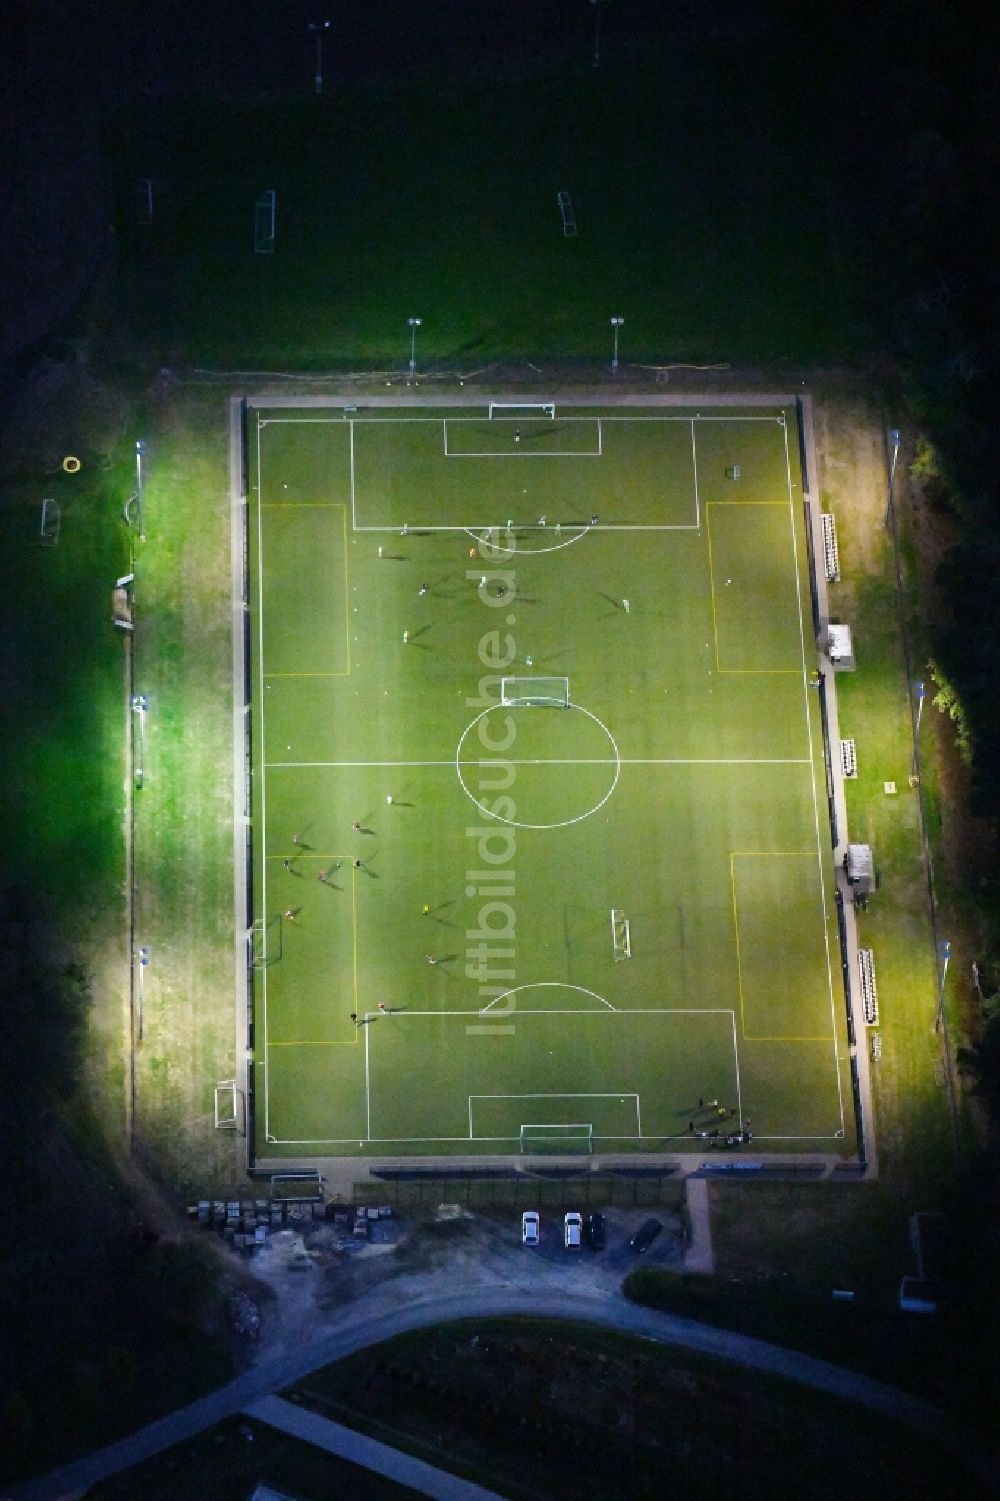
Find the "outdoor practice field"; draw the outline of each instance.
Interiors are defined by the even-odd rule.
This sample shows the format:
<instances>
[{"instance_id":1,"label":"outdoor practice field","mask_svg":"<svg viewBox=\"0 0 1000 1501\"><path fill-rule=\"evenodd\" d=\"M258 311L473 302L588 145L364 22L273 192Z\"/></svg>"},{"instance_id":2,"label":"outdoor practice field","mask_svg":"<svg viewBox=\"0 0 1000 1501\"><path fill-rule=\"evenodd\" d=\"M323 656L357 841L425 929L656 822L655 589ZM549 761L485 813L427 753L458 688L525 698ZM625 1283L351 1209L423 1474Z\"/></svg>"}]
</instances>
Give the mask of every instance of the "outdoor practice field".
<instances>
[{"instance_id":1,"label":"outdoor practice field","mask_svg":"<svg viewBox=\"0 0 1000 1501\"><path fill-rule=\"evenodd\" d=\"M825 780L794 407L690 410L660 402L531 410L402 398L393 406L259 406L248 411L251 656L255 1116L257 1157L707 1149L699 1132L752 1130L755 1151L854 1150L854 1133Z\"/></svg>"}]
</instances>

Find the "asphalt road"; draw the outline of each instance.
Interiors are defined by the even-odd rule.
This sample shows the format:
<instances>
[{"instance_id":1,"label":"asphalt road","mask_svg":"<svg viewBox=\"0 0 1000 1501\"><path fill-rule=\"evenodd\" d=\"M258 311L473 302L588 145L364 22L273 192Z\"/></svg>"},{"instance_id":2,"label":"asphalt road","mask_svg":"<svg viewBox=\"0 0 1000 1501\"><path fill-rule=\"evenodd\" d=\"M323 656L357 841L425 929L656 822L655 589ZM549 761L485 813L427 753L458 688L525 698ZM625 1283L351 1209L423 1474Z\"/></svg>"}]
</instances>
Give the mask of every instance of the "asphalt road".
<instances>
[{"instance_id":1,"label":"asphalt road","mask_svg":"<svg viewBox=\"0 0 1000 1501\"><path fill-rule=\"evenodd\" d=\"M853 1402L913 1428L924 1437L934 1437L961 1455L992 1488L994 1474L987 1458L973 1449L967 1434L939 1409L893 1387L811 1357L724 1330L633 1305L619 1295L590 1297L563 1290L495 1288L436 1295L369 1317L356 1305L347 1309L342 1324L314 1341L246 1371L224 1387L121 1440L6 1494L15 1501L56 1501L82 1493L86 1487L141 1462L246 1409L262 1397L300 1381L313 1370L406 1331L455 1319L515 1315L582 1320L776 1375Z\"/></svg>"}]
</instances>

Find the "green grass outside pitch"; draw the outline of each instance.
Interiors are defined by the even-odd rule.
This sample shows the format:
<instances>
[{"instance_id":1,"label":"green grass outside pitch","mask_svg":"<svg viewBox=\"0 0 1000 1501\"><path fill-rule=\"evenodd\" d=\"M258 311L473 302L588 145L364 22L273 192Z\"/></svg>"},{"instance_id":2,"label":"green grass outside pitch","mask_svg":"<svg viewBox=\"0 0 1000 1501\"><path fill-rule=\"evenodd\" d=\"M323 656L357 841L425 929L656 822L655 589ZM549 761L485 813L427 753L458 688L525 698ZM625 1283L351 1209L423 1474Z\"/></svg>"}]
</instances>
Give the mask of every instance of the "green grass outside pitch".
<instances>
[{"instance_id":1,"label":"green grass outside pitch","mask_svg":"<svg viewBox=\"0 0 1000 1501\"><path fill-rule=\"evenodd\" d=\"M255 974L258 1157L518 1151L522 1123L593 1125L595 1151L673 1150L691 1140L687 1124L727 1131L749 1118L760 1149L851 1149L853 1137L832 878L819 717L812 693L807 563L791 412L677 414L676 409L558 409L556 419L486 420L483 409L414 406L348 417L339 409L251 411L250 599L253 647L255 916L268 924L267 962ZM508 708L497 704L500 672L569 678L571 708ZM498 926L515 937L481 991L476 956ZM610 909L629 918L633 958L615 962ZM732 1126L697 1111L699 1096L737 1110Z\"/></svg>"}]
</instances>

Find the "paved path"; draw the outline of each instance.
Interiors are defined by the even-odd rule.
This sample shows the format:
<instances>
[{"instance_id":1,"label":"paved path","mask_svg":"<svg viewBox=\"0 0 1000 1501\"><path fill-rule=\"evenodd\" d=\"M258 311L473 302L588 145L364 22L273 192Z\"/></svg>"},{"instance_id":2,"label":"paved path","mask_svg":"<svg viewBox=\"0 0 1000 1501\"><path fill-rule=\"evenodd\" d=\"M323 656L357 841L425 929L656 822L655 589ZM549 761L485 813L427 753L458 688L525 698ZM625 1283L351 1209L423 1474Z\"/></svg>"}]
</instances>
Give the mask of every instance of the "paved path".
<instances>
[{"instance_id":1,"label":"paved path","mask_svg":"<svg viewBox=\"0 0 1000 1501\"><path fill-rule=\"evenodd\" d=\"M710 1274L714 1272L714 1255L712 1242L707 1180L689 1176L685 1183L690 1229L690 1242L684 1253L684 1267L686 1271Z\"/></svg>"},{"instance_id":2,"label":"paved path","mask_svg":"<svg viewBox=\"0 0 1000 1501\"><path fill-rule=\"evenodd\" d=\"M581 1320L776 1375L860 1405L910 1427L926 1438L936 1439L962 1456L991 1487L994 1475L987 1457L978 1452L972 1439L939 1408L899 1390L818 1359L727 1331L630 1304L620 1294L590 1298L554 1288L530 1292L507 1288L487 1288L478 1291L429 1296L383 1313L366 1312L363 1301L352 1305L340 1327L295 1351L252 1367L220 1389L109 1446L10 1492L15 1501L59 1501L153 1456L248 1408L256 1400L297 1382L317 1368L406 1331L456 1319L517 1315Z\"/></svg>"},{"instance_id":3,"label":"paved path","mask_svg":"<svg viewBox=\"0 0 1000 1501\"><path fill-rule=\"evenodd\" d=\"M503 1501L497 1494L287 1401L271 1395L260 1399L245 1408L247 1415L314 1446L319 1447L438 1501Z\"/></svg>"}]
</instances>

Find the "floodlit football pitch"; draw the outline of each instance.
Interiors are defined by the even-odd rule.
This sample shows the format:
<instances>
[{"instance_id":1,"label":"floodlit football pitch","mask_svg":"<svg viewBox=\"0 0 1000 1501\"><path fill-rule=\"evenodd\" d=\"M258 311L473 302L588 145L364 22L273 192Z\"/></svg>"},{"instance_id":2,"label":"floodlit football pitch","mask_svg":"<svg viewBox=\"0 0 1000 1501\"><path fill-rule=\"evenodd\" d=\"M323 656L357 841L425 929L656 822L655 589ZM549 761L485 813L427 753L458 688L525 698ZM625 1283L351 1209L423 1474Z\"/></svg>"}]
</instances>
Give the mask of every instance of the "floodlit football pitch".
<instances>
[{"instance_id":1,"label":"floodlit football pitch","mask_svg":"<svg viewBox=\"0 0 1000 1501\"><path fill-rule=\"evenodd\" d=\"M631 405L463 406L413 398L389 407L253 405L248 412L247 590L250 667L254 1121L257 1158L699 1150L751 1131L754 1152L853 1151L855 1135L815 659L795 406L693 410L652 400Z\"/></svg>"}]
</instances>

